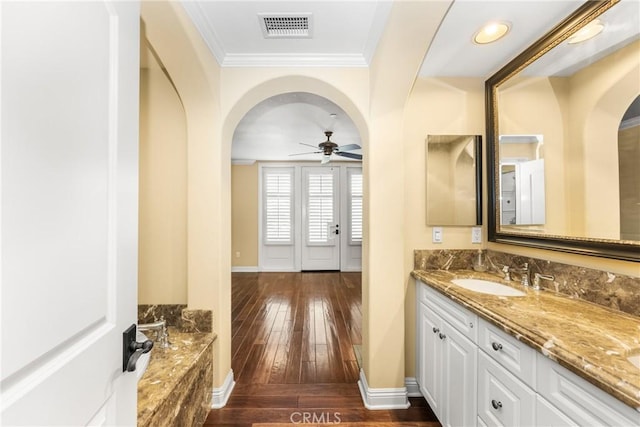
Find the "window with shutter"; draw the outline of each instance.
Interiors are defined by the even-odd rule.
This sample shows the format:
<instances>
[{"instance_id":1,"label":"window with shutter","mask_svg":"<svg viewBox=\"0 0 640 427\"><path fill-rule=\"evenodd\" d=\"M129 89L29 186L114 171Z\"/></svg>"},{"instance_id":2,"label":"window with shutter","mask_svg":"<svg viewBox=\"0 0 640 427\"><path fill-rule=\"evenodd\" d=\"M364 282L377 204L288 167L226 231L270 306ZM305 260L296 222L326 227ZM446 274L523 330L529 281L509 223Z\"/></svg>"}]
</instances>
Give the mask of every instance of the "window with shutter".
<instances>
[{"instance_id":1,"label":"window with shutter","mask_svg":"<svg viewBox=\"0 0 640 427\"><path fill-rule=\"evenodd\" d=\"M349 205L350 227L349 244L362 244L363 212L363 187L362 172L349 171L349 195L348 199Z\"/></svg>"},{"instance_id":2,"label":"window with shutter","mask_svg":"<svg viewBox=\"0 0 640 427\"><path fill-rule=\"evenodd\" d=\"M293 170L280 169L276 170L271 170L265 169L263 178L264 198L264 213L265 229L264 234L265 244L293 244L292 227L293 217L292 213L293 203Z\"/></svg>"},{"instance_id":3,"label":"window with shutter","mask_svg":"<svg viewBox=\"0 0 640 427\"><path fill-rule=\"evenodd\" d=\"M317 174L311 173L308 175L307 222L307 243L311 244L316 243L327 243L329 236L328 224L334 223L334 196L333 192L334 188L333 178L333 174Z\"/></svg>"}]
</instances>

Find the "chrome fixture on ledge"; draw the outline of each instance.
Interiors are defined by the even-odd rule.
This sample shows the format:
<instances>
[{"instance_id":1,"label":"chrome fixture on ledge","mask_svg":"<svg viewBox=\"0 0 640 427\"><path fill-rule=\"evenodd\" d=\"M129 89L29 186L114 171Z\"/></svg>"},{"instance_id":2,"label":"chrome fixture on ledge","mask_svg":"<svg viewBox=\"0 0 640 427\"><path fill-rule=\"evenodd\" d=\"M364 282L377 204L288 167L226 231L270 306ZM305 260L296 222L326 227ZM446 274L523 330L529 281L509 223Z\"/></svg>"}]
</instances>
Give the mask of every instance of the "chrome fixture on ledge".
<instances>
[{"instance_id":1,"label":"chrome fixture on ledge","mask_svg":"<svg viewBox=\"0 0 640 427\"><path fill-rule=\"evenodd\" d=\"M513 280L512 279L511 275L510 268L508 265L504 265L502 269L503 274L504 276L504 280L509 281Z\"/></svg>"},{"instance_id":2,"label":"chrome fixture on ledge","mask_svg":"<svg viewBox=\"0 0 640 427\"><path fill-rule=\"evenodd\" d=\"M535 273L534 276L533 290L540 290L540 280L547 280L552 281L555 279L553 275L546 275L538 273Z\"/></svg>"},{"instance_id":3,"label":"chrome fixture on ledge","mask_svg":"<svg viewBox=\"0 0 640 427\"><path fill-rule=\"evenodd\" d=\"M158 342L161 348L167 348L170 346L168 330L167 331L166 321L162 316L159 320L152 323L138 325L138 330L142 332L151 331L156 333L156 337L154 341Z\"/></svg>"},{"instance_id":4,"label":"chrome fixture on ledge","mask_svg":"<svg viewBox=\"0 0 640 427\"><path fill-rule=\"evenodd\" d=\"M520 275L521 282L522 286L528 287L530 284L529 273L530 275L529 265L526 261L521 268L512 268L511 271L515 272Z\"/></svg>"}]
</instances>

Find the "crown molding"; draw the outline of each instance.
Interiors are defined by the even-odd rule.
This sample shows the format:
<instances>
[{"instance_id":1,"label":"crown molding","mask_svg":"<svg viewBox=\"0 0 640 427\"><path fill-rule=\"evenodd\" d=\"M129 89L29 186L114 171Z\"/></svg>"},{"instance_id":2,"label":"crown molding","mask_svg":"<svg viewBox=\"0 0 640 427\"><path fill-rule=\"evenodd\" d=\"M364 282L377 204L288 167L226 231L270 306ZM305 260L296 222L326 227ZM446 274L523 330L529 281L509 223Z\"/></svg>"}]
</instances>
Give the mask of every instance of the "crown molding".
<instances>
[{"instance_id":1,"label":"crown molding","mask_svg":"<svg viewBox=\"0 0 640 427\"><path fill-rule=\"evenodd\" d=\"M182 6L195 25L209 49L211 51L219 65L221 66L226 56L226 53L215 30L209 23L200 3L198 2L181 2Z\"/></svg>"},{"instance_id":2,"label":"crown molding","mask_svg":"<svg viewBox=\"0 0 640 427\"><path fill-rule=\"evenodd\" d=\"M363 67L369 67L364 55L356 54L331 55L327 54L307 54L303 55L295 54L230 54L225 56L221 64L222 67L354 67L358 68Z\"/></svg>"}]
</instances>

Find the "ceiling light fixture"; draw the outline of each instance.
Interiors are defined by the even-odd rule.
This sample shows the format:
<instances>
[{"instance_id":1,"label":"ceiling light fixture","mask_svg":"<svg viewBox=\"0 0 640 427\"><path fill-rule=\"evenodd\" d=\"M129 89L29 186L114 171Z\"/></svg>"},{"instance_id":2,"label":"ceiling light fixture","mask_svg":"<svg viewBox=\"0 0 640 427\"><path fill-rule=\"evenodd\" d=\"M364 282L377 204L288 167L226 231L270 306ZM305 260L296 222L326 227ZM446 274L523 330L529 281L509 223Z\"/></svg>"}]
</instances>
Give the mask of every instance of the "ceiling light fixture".
<instances>
[{"instance_id":1,"label":"ceiling light fixture","mask_svg":"<svg viewBox=\"0 0 640 427\"><path fill-rule=\"evenodd\" d=\"M594 37L602 32L604 28L604 24L601 20L597 19L592 21L581 29L568 38L567 43L572 44L583 42Z\"/></svg>"},{"instance_id":2,"label":"ceiling light fixture","mask_svg":"<svg viewBox=\"0 0 640 427\"><path fill-rule=\"evenodd\" d=\"M478 32L476 32L473 38L474 43L479 44L486 44L494 42L503 37L507 34L510 29L510 25L505 22L491 22L482 27Z\"/></svg>"}]
</instances>

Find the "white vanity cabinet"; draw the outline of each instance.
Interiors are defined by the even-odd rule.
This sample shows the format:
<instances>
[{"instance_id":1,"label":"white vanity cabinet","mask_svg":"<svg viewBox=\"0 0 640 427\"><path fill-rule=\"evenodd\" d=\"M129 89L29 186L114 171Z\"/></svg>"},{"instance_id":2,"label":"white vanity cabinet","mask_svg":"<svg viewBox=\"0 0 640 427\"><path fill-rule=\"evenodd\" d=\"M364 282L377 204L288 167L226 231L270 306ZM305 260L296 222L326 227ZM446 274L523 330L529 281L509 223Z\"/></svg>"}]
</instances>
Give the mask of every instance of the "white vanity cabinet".
<instances>
[{"instance_id":1,"label":"white vanity cabinet","mask_svg":"<svg viewBox=\"0 0 640 427\"><path fill-rule=\"evenodd\" d=\"M418 318L417 337L417 381L422 393L443 426L474 426L476 421L477 359L476 331L477 327L477 316L419 282L416 290L418 294L417 313Z\"/></svg>"},{"instance_id":2,"label":"white vanity cabinet","mask_svg":"<svg viewBox=\"0 0 640 427\"><path fill-rule=\"evenodd\" d=\"M421 282L417 280L417 354L416 379L424 396L443 426L546 426L553 427L576 426L640 426L640 413L527 345Z\"/></svg>"}]
</instances>

